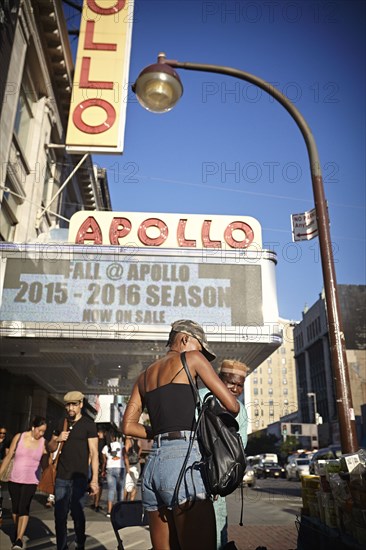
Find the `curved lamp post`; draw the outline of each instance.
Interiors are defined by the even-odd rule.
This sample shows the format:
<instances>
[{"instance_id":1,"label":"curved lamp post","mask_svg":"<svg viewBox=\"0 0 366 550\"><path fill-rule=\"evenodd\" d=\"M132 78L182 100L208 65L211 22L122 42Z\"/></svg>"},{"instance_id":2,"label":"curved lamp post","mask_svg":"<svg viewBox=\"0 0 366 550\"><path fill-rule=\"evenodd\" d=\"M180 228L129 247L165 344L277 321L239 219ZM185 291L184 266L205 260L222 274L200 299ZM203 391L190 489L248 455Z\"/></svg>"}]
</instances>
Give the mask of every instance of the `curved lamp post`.
<instances>
[{"instance_id":1,"label":"curved lamp post","mask_svg":"<svg viewBox=\"0 0 366 550\"><path fill-rule=\"evenodd\" d=\"M342 449L343 453L355 452L358 448L347 361L344 336L341 320L333 256L330 236L329 221L322 179L321 168L316 144L310 128L301 114L288 98L284 95L271 84L252 74L230 67L173 60L167 60L165 54L160 53L156 64L151 65L143 69L132 88L143 107L152 112L161 113L171 110L179 100L183 92L183 87L175 68L196 71L222 74L252 83L265 91L274 98L286 109L296 122L302 134L305 141L309 157L317 223L327 311L332 367L336 390L336 397Z\"/></svg>"}]
</instances>

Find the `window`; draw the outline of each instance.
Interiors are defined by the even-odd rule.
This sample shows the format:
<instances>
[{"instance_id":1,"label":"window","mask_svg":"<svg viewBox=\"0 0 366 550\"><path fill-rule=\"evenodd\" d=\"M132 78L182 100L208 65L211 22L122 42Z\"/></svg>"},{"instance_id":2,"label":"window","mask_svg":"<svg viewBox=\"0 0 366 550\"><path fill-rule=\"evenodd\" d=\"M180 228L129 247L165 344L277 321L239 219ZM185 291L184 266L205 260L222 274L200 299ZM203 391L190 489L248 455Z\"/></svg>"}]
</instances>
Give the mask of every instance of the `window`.
<instances>
[{"instance_id":1,"label":"window","mask_svg":"<svg viewBox=\"0 0 366 550\"><path fill-rule=\"evenodd\" d=\"M268 385L272 385L273 381L272 378L268 378L268 382L267 380Z\"/></svg>"},{"instance_id":2,"label":"window","mask_svg":"<svg viewBox=\"0 0 366 550\"><path fill-rule=\"evenodd\" d=\"M268 390L268 394L271 395L273 395L273 388L269 388Z\"/></svg>"},{"instance_id":3,"label":"window","mask_svg":"<svg viewBox=\"0 0 366 550\"><path fill-rule=\"evenodd\" d=\"M282 358L281 361L282 365L285 365L286 363L286 358Z\"/></svg>"},{"instance_id":4,"label":"window","mask_svg":"<svg viewBox=\"0 0 366 550\"><path fill-rule=\"evenodd\" d=\"M288 388L284 388L283 391L283 395L288 395Z\"/></svg>"},{"instance_id":5,"label":"window","mask_svg":"<svg viewBox=\"0 0 366 550\"><path fill-rule=\"evenodd\" d=\"M32 111L33 104L36 100L35 94L28 74L25 71L20 90L14 125L14 130L21 146L24 151L26 151L27 143L30 136L30 127L33 116Z\"/></svg>"},{"instance_id":6,"label":"window","mask_svg":"<svg viewBox=\"0 0 366 550\"><path fill-rule=\"evenodd\" d=\"M287 369L288 368L284 367L282 369L282 374L286 374L287 373Z\"/></svg>"},{"instance_id":7,"label":"window","mask_svg":"<svg viewBox=\"0 0 366 550\"><path fill-rule=\"evenodd\" d=\"M12 214L12 211L8 204L4 193L2 205L0 212L0 241L11 241L14 239L15 229L16 223Z\"/></svg>"},{"instance_id":8,"label":"window","mask_svg":"<svg viewBox=\"0 0 366 550\"><path fill-rule=\"evenodd\" d=\"M258 384L258 379L256 376L253 380L253 384Z\"/></svg>"},{"instance_id":9,"label":"window","mask_svg":"<svg viewBox=\"0 0 366 550\"><path fill-rule=\"evenodd\" d=\"M269 375L270 374L272 373L272 367L268 367L267 371Z\"/></svg>"},{"instance_id":10,"label":"window","mask_svg":"<svg viewBox=\"0 0 366 550\"><path fill-rule=\"evenodd\" d=\"M5 181L5 186L11 191L4 191L3 197L0 209L0 240L5 241L13 241L15 233L15 228L18 222L16 215L17 205L21 201L10 192L15 189L12 180L7 173Z\"/></svg>"},{"instance_id":11,"label":"window","mask_svg":"<svg viewBox=\"0 0 366 550\"><path fill-rule=\"evenodd\" d=\"M254 388L253 390L253 394L256 395L258 395L258 388Z\"/></svg>"},{"instance_id":12,"label":"window","mask_svg":"<svg viewBox=\"0 0 366 550\"><path fill-rule=\"evenodd\" d=\"M281 354L286 354L286 348L285 347L281 347L280 350L281 350Z\"/></svg>"},{"instance_id":13,"label":"window","mask_svg":"<svg viewBox=\"0 0 366 550\"><path fill-rule=\"evenodd\" d=\"M282 381L284 385L287 385L287 379L285 378L283 378L283 381Z\"/></svg>"}]
</instances>

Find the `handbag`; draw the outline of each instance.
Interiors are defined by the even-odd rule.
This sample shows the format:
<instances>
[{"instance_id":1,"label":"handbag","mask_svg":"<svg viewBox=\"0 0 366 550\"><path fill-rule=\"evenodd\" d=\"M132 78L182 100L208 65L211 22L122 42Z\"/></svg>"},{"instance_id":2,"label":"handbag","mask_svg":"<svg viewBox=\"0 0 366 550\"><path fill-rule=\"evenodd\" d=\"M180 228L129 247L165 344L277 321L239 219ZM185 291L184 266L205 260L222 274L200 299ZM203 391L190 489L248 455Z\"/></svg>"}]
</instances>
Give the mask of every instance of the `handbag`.
<instances>
[{"instance_id":1,"label":"handbag","mask_svg":"<svg viewBox=\"0 0 366 550\"><path fill-rule=\"evenodd\" d=\"M8 482L13 468L15 455L16 451L20 438L22 434L21 433L18 439L12 456L6 468L3 472L0 477L0 481L4 482Z\"/></svg>"},{"instance_id":2,"label":"handbag","mask_svg":"<svg viewBox=\"0 0 366 550\"><path fill-rule=\"evenodd\" d=\"M61 442L58 447L56 454L54 458L50 457L49 463L43 471L37 488L38 491L48 494L54 494L57 469L58 462L64 442ZM63 427L63 431L65 431L67 426L67 421L65 418Z\"/></svg>"},{"instance_id":3,"label":"handbag","mask_svg":"<svg viewBox=\"0 0 366 550\"><path fill-rule=\"evenodd\" d=\"M54 494L55 487L56 473L57 465L52 460L48 465L43 471L37 488L38 491L48 494Z\"/></svg>"},{"instance_id":4,"label":"handbag","mask_svg":"<svg viewBox=\"0 0 366 550\"><path fill-rule=\"evenodd\" d=\"M136 450L136 446L137 444L135 440L133 440L133 444L131 448L129 450L127 454L128 456L128 460L130 465L134 465L138 463L139 463L139 455L137 451Z\"/></svg>"},{"instance_id":5,"label":"handbag","mask_svg":"<svg viewBox=\"0 0 366 550\"><path fill-rule=\"evenodd\" d=\"M246 463L245 453L242 441L238 431L239 427L237 422L233 416L219 405L212 393L208 393L201 404L197 387L194 383L186 362L185 353L181 353L182 362L196 399L196 407L198 411L198 416L186 458L179 476L174 496L177 497L194 440L197 439L202 456L201 463L202 476L208 493L214 496L218 495L223 497L230 494L242 484Z\"/></svg>"}]
</instances>

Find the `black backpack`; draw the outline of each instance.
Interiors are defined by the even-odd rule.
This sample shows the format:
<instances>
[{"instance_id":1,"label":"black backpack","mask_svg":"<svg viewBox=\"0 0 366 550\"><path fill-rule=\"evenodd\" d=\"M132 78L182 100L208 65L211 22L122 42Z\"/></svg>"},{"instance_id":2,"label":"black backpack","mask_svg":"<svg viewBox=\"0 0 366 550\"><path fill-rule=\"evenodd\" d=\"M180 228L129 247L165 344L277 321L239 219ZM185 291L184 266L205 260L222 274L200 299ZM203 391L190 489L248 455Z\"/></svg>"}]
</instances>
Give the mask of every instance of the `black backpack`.
<instances>
[{"instance_id":1,"label":"black backpack","mask_svg":"<svg viewBox=\"0 0 366 550\"><path fill-rule=\"evenodd\" d=\"M197 388L194 383L186 362L185 353L181 353L181 359L196 398L196 405L199 412L193 436L175 490L176 498L183 478L193 442L197 437L202 456L202 474L206 489L211 495L227 496L242 484L246 463L245 453L241 437L238 433L239 426L234 417L219 405L211 393L207 394L201 404Z\"/></svg>"},{"instance_id":2,"label":"black backpack","mask_svg":"<svg viewBox=\"0 0 366 550\"><path fill-rule=\"evenodd\" d=\"M201 407L201 411L197 420L198 426L198 440L200 447L204 467L203 470L203 476L206 487L212 495L226 496L230 494L242 484L246 465L245 453L241 437L238 432L239 427L237 422L231 414L218 405L215 398L209 393L205 397Z\"/></svg>"}]
</instances>

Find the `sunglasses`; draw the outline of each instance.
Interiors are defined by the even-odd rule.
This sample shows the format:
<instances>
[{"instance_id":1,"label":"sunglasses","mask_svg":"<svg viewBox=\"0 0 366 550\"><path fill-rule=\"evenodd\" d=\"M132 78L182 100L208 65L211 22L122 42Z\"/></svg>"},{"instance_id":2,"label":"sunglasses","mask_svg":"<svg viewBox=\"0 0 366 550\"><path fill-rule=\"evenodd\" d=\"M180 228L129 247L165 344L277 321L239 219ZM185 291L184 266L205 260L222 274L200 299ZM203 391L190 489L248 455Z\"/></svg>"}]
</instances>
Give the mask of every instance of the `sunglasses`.
<instances>
[{"instance_id":1,"label":"sunglasses","mask_svg":"<svg viewBox=\"0 0 366 550\"><path fill-rule=\"evenodd\" d=\"M0 435L6 435L7 432L0 432Z\"/></svg>"}]
</instances>

